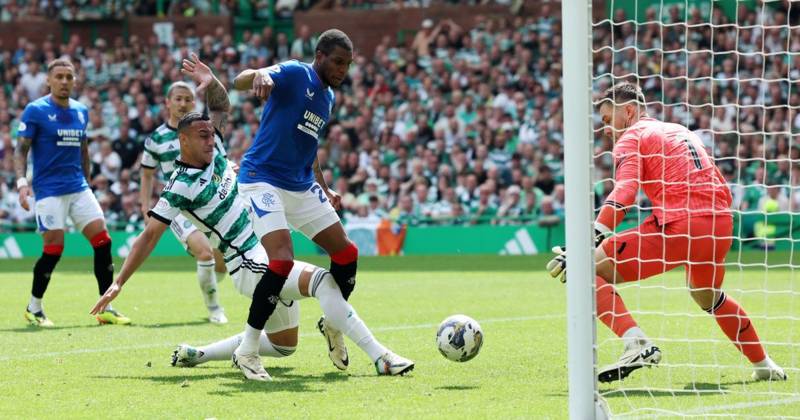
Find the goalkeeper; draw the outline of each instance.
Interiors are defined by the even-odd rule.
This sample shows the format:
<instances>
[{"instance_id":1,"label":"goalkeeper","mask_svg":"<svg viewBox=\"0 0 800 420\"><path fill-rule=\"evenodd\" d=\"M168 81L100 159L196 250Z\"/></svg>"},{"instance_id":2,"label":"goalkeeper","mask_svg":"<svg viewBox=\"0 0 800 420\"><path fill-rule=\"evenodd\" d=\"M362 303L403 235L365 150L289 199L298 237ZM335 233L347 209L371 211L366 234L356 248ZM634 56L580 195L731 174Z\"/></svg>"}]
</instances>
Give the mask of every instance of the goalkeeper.
<instances>
[{"instance_id":1,"label":"goalkeeper","mask_svg":"<svg viewBox=\"0 0 800 420\"><path fill-rule=\"evenodd\" d=\"M713 316L724 333L754 366L753 380L783 380L787 378L783 370L768 357L747 314L737 302L721 290L725 270L724 261L732 243L731 193L722 175L703 147L701 140L686 127L653 119L646 114L644 95L636 85L622 82L604 92L599 108L605 128L603 134L615 140L613 152L616 167L615 186L603 205L595 222L596 244L596 299L598 318L625 342L625 349L618 362L600 370L598 381L607 382L623 379L638 368L658 364L662 353L637 325L613 287L612 283L642 280L678 267L685 267L690 295L700 307ZM611 236L616 226L623 220L628 208L634 204L640 185L652 203L652 214L639 226ZM558 255L546 266L552 275L566 281L566 251L557 246L554 250Z\"/></svg>"}]
</instances>

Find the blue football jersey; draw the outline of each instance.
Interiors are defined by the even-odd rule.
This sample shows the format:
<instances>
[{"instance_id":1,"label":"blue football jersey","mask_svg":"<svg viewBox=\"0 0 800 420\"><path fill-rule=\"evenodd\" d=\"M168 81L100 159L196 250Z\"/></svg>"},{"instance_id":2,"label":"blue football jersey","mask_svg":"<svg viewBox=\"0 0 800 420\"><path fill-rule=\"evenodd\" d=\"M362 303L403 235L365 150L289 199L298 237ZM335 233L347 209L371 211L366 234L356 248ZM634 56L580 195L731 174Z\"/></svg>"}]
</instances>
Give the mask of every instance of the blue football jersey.
<instances>
[{"instance_id":1,"label":"blue football jersey","mask_svg":"<svg viewBox=\"0 0 800 420\"><path fill-rule=\"evenodd\" d=\"M238 182L245 183L266 182L277 187L292 191L304 191L310 188L314 181L312 165L316 157L319 137L329 119L334 101L334 94L331 88L325 87L310 64L292 60L269 67L268 71L275 84L262 113L260 125L252 144L242 159Z\"/></svg>"},{"instance_id":2,"label":"blue football jersey","mask_svg":"<svg viewBox=\"0 0 800 420\"><path fill-rule=\"evenodd\" d=\"M37 200L52 196L59 196L78 192L89 188L82 169L81 146L86 139L86 129L88 122L88 108L72 98L67 109L56 104L49 95L29 103L24 109L18 129L17 136L32 139L33 175L32 189Z\"/></svg>"}]
</instances>

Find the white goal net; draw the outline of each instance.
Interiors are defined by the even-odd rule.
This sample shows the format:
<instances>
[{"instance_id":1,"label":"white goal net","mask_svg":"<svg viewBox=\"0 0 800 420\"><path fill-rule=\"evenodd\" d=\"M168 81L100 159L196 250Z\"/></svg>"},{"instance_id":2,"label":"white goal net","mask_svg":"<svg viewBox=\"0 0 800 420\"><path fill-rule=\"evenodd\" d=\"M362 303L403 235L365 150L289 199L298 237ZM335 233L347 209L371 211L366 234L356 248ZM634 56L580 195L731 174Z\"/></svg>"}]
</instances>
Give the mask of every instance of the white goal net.
<instances>
[{"instance_id":1,"label":"white goal net","mask_svg":"<svg viewBox=\"0 0 800 420\"><path fill-rule=\"evenodd\" d=\"M592 24L593 90L595 104L605 89L623 81L638 83L644 93L649 115L660 120L682 124L697 134L723 174L733 194L734 242L725 262L726 272L721 289L747 312L768 355L788 373L788 381L752 381L753 366L732 343L709 314L700 309L689 295L684 269L680 267L642 281L616 284L617 290L640 327L659 347L664 355L657 368L637 370L624 380L596 386L613 416L650 418L655 416L800 418L800 255L793 257L800 247L800 2L610 0L594 4L595 19ZM611 152L613 141L602 137L602 123L593 107L595 136L593 140L595 209L599 208L613 187L614 166ZM597 324L597 368L615 362L623 350L622 341L601 323ZM650 213L651 204L642 194L618 231L641 224Z\"/></svg>"}]
</instances>

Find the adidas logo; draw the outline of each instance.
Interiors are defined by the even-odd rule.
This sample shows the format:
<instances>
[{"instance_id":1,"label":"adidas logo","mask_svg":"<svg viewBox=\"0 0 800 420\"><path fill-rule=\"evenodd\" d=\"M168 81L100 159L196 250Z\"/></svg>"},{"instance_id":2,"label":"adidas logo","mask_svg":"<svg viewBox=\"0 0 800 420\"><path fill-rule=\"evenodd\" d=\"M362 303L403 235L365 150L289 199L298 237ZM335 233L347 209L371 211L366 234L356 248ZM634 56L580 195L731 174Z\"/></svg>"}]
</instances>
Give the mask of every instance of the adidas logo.
<instances>
[{"instance_id":1,"label":"adidas logo","mask_svg":"<svg viewBox=\"0 0 800 420\"><path fill-rule=\"evenodd\" d=\"M18 259L24 257L19 246L13 236L9 236L9 237L5 239L0 247L0 259Z\"/></svg>"},{"instance_id":2,"label":"adidas logo","mask_svg":"<svg viewBox=\"0 0 800 420\"><path fill-rule=\"evenodd\" d=\"M503 249L498 253L501 255L531 255L538 254L538 250L530 235L527 230L523 228L516 231L513 238L507 241Z\"/></svg>"}]
</instances>

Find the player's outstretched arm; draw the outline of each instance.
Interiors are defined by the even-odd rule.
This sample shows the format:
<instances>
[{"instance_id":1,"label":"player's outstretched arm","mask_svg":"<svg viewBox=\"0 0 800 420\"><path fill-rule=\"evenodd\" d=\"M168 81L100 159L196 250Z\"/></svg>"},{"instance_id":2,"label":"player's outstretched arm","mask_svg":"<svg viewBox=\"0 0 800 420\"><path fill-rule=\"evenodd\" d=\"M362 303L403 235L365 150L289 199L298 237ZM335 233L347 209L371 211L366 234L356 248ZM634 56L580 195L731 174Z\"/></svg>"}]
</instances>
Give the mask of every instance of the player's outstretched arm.
<instances>
[{"instance_id":1,"label":"player's outstretched arm","mask_svg":"<svg viewBox=\"0 0 800 420\"><path fill-rule=\"evenodd\" d=\"M230 103L227 91L224 86L214 74L208 66L200 60L196 54L192 53L189 59L183 59L181 72L186 75L192 78L194 82L198 84L197 91L197 95L201 97L205 96L212 123L216 129L223 133L227 122L228 114L230 107Z\"/></svg>"},{"instance_id":2,"label":"player's outstretched arm","mask_svg":"<svg viewBox=\"0 0 800 420\"><path fill-rule=\"evenodd\" d=\"M125 260L116 280L106 291L100 298L90 312L93 315L103 311L108 304L115 299L120 292L122 287L132 275L150 255L161 237L169 225L154 217L150 217L144 231L137 237L132 246L129 255Z\"/></svg>"},{"instance_id":3,"label":"player's outstretched arm","mask_svg":"<svg viewBox=\"0 0 800 420\"><path fill-rule=\"evenodd\" d=\"M263 100L267 100L271 92L275 85L274 81L266 68L256 70L248 69L243 71L234 78L234 88L237 90L252 90L254 95Z\"/></svg>"},{"instance_id":4,"label":"player's outstretched arm","mask_svg":"<svg viewBox=\"0 0 800 420\"><path fill-rule=\"evenodd\" d=\"M27 172L27 163L28 153L32 144L32 139L25 137L18 137L14 155L14 166L17 179L17 187L19 195L19 199L20 205L27 211L31 209L27 198L31 196L30 186L29 188L26 176Z\"/></svg>"}]
</instances>

